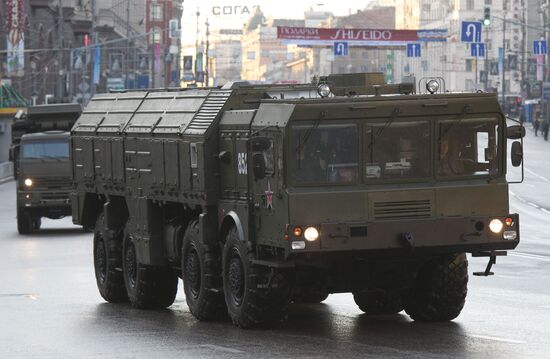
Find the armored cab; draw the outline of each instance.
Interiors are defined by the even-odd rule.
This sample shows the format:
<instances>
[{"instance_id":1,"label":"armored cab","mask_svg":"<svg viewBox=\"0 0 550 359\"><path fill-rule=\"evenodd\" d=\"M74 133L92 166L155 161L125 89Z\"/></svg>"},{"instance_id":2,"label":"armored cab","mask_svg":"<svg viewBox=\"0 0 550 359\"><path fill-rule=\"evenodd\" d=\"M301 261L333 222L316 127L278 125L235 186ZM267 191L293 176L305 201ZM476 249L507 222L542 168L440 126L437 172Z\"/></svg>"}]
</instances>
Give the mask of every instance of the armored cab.
<instances>
[{"instance_id":1,"label":"armored cab","mask_svg":"<svg viewBox=\"0 0 550 359\"><path fill-rule=\"evenodd\" d=\"M71 199L74 222L94 228L94 262L99 292L109 302L128 300L139 309L171 306L176 293L178 276L183 279L188 309L200 320L213 320L229 314L235 324L246 328L280 321L291 302L321 302L330 293L351 292L360 308L368 314L391 314L405 309L414 320L452 320L463 310L468 276L465 253L490 257L486 276L496 257L519 244L519 217L509 212L506 173L506 138L521 139L522 127L508 127L494 94L440 94L434 82L428 82L429 93L415 93L414 84L385 85L378 74L328 77L313 85L265 85L231 84L221 88L154 90L95 95L73 128L71 137L72 167L75 185ZM513 146L513 164L521 165L521 145L519 141Z\"/></svg>"}]
</instances>

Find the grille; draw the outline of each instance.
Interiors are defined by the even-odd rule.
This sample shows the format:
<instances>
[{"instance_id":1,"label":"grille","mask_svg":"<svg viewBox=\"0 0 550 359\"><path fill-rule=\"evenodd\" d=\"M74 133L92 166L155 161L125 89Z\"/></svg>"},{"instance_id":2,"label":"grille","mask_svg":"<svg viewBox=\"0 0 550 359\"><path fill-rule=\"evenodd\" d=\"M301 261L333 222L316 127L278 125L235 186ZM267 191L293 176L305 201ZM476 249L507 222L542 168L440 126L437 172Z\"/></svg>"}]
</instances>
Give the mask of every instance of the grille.
<instances>
[{"instance_id":1,"label":"grille","mask_svg":"<svg viewBox=\"0 0 550 359\"><path fill-rule=\"evenodd\" d=\"M33 188L45 188L49 189L56 188L65 188L72 187L72 182L70 178L66 177L46 177L34 178L30 177L33 179Z\"/></svg>"},{"instance_id":2,"label":"grille","mask_svg":"<svg viewBox=\"0 0 550 359\"><path fill-rule=\"evenodd\" d=\"M432 209L431 201L429 199L425 200L394 201L388 202L374 202L373 206L374 214L374 219L406 219L427 218L431 217Z\"/></svg>"}]
</instances>

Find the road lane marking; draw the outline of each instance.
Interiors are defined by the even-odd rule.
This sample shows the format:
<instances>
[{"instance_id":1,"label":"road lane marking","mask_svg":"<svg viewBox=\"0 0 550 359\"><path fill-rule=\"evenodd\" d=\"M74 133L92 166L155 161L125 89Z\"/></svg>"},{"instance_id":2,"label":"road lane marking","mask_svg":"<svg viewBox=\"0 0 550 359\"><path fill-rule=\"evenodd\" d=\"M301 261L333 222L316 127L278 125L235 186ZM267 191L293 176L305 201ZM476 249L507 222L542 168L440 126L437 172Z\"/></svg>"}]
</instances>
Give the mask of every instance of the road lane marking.
<instances>
[{"instance_id":1,"label":"road lane marking","mask_svg":"<svg viewBox=\"0 0 550 359\"><path fill-rule=\"evenodd\" d=\"M524 341L520 341L511 339L496 337L492 336L480 335L470 335L468 336L480 339L483 339L501 342L505 343L516 344L526 344L526 342Z\"/></svg>"},{"instance_id":2,"label":"road lane marking","mask_svg":"<svg viewBox=\"0 0 550 359\"><path fill-rule=\"evenodd\" d=\"M520 257L524 258L541 260L544 261L549 261L550 263L550 257L548 256L539 255L527 253L519 252L509 252L509 255L512 256Z\"/></svg>"},{"instance_id":3,"label":"road lane marking","mask_svg":"<svg viewBox=\"0 0 550 359\"><path fill-rule=\"evenodd\" d=\"M525 171L540 179L541 179L546 182L550 182L550 180L547 178L534 172L529 169L525 167Z\"/></svg>"},{"instance_id":4,"label":"road lane marking","mask_svg":"<svg viewBox=\"0 0 550 359\"><path fill-rule=\"evenodd\" d=\"M23 297L28 298L33 300L37 300L39 296L39 294L31 293L13 293L1 294L0 292L0 298L5 297Z\"/></svg>"},{"instance_id":5,"label":"road lane marking","mask_svg":"<svg viewBox=\"0 0 550 359\"><path fill-rule=\"evenodd\" d=\"M214 350L227 352L235 354L243 354L244 352L240 350L235 349L222 346L215 345L211 344L203 344L205 345L200 345L197 347L212 349Z\"/></svg>"},{"instance_id":6,"label":"road lane marking","mask_svg":"<svg viewBox=\"0 0 550 359\"><path fill-rule=\"evenodd\" d=\"M513 192L511 191L509 191L510 195L512 196L521 202L535 208L544 212L548 214L550 214L550 210L543 207L537 204L524 199Z\"/></svg>"}]
</instances>

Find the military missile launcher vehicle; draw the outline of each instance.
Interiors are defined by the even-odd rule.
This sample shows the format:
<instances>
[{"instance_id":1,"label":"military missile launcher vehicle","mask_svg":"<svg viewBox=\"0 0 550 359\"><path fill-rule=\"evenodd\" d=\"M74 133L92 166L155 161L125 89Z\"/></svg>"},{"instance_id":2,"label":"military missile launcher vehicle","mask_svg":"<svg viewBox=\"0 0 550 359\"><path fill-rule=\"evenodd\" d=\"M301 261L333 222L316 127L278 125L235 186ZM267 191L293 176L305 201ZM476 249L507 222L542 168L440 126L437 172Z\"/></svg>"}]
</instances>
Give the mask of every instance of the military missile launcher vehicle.
<instances>
[{"instance_id":1,"label":"military missile launcher vehicle","mask_svg":"<svg viewBox=\"0 0 550 359\"><path fill-rule=\"evenodd\" d=\"M12 125L12 145L10 149L10 156L14 163L15 176L17 183L17 226L20 234L27 234L40 228L42 217L58 219L71 214L71 207L69 201L69 194L72 188L69 142L69 132L81 112L80 104L49 104L29 107L25 113L18 113Z\"/></svg>"},{"instance_id":2,"label":"military missile launcher vehicle","mask_svg":"<svg viewBox=\"0 0 550 359\"><path fill-rule=\"evenodd\" d=\"M166 308L174 302L179 276L183 279L186 300L191 313L200 320L216 320L228 315L236 325L246 328L277 323L284 319L290 302L321 302L331 293L351 292L359 308L369 314L392 314L404 310L416 321L447 321L459 316L465 302L468 278L466 253L489 258L487 268L477 275L489 275L496 258L519 244L519 216L509 212L506 139L522 139L525 130L520 126L508 126L494 93L443 93L436 79L423 82L428 91L417 92L414 84L385 85L380 74L328 75L312 85L252 85L237 83L218 88L131 91L95 95L73 128L71 136L72 168L75 185L71 200L74 223L95 227L93 256L98 289L106 302L130 301L137 308ZM522 164L521 141L514 141L511 156L514 167Z\"/></svg>"}]
</instances>

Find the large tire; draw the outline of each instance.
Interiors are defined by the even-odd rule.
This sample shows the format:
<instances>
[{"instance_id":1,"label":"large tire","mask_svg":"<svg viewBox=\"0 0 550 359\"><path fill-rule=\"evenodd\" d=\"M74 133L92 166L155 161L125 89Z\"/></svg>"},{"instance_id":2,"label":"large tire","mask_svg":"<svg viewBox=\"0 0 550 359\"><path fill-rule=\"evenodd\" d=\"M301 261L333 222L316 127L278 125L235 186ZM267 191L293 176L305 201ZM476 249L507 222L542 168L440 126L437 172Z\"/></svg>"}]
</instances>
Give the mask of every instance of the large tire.
<instances>
[{"instance_id":1,"label":"large tire","mask_svg":"<svg viewBox=\"0 0 550 359\"><path fill-rule=\"evenodd\" d=\"M249 328L273 325L281 322L286 319L290 300L290 293L291 285L288 274L273 268L269 268L252 264L252 260L254 255L250 244L239 237L236 228L232 228L227 235L223 251L223 279L224 293L229 315L234 324L242 328Z\"/></svg>"},{"instance_id":2,"label":"large tire","mask_svg":"<svg viewBox=\"0 0 550 359\"><path fill-rule=\"evenodd\" d=\"M97 287L102 297L108 302L123 302L128 300L122 272L122 242L121 233L107 230L105 227L104 215L102 213L97 219L94 231L93 251L94 257L94 265Z\"/></svg>"},{"instance_id":3,"label":"large tire","mask_svg":"<svg viewBox=\"0 0 550 359\"><path fill-rule=\"evenodd\" d=\"M128 297L133 307L140 309L163 309L168 307L173 304L177 291L178 278L172 268L165 266L157 266L145 265L137 261L137 254L135 245L127 230L125 232L123 250L123 275Z\"/></svg>"},{"instance_id":4,"label":"large tire","mask_svg":"<svg viewBox=\"0 0 550 359\"><path fill-rule=\"evenodd\" d=\"M391 289L372 289L370 290L367 289L359 291L353 292L354 300L355 302L362 311L368 315L386 315L395 314L401 312L404 308L402 301L402 297L401 290Z\"/></svg>"},{"instance_id":5,"label":"large tire","mask_svg":"<svg viewBox=\"0 0 550 359\"><path fill-rule=\"evenodd\" d=\"M28 211L22 210L18 210L17 215L17 226L19 234L28 234L32 233L33 229L33 220L31 215Z\"/></svg>"},{"instance_id":6,"label":"large tire","mask_svg":"<svg viewBox=\"0 0 550 359\"><path fill-rule=\"evenodd\" d=\"M218 320L227 318L227 309L224 298L221 271L221 255L219 246L209 246L203 243L199 237L198 221L196 220L189 223L184 236L182 250L182 274L186 301L191 313L199 320Z\"/></svg>"},{"instance_id":7,"label":"large tire","mask_svg":"<svg viewBox=\"0 0 550 359\"><path fill-rule=\"evenodd\" d=\"M446 256L433 259L421 268L417 276L414 286L404 297L405 310L410 317L416 321L450 321L457 317L460 313L464 306L467 293L468 273L468 264L465 253L456 255Z\"/></svg>"}]
</instances>

